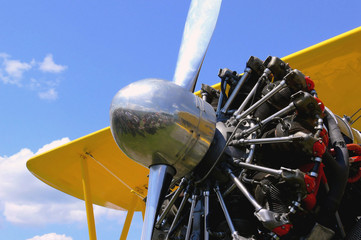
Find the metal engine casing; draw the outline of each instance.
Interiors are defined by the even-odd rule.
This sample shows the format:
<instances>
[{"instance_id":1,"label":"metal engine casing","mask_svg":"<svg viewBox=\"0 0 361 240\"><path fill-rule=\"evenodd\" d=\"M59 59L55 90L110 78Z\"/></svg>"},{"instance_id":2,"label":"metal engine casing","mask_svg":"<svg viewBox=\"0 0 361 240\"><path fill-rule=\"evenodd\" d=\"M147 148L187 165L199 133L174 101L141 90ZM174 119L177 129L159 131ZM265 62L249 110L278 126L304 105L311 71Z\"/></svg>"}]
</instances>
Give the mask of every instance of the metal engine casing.
<instances>
[{"instance_id":1,"label":"metal engine casing","mask_svg":"<svg viewBox=\"0 0 361 240\"><path fill-rule=\"evenodd\" d=\"M135 82L125 87L118 92L113 99L110 109L111 131L116 142L122 151L129 157L135 161L146 167L158 164L166 164L174 167L176 171L175 178L180 178L188 173L201 161L208 149L213 139L216 127L216 115L212 106L190 92L172 82L158 79L147 79Z\"/></svg>"}]
</instances>

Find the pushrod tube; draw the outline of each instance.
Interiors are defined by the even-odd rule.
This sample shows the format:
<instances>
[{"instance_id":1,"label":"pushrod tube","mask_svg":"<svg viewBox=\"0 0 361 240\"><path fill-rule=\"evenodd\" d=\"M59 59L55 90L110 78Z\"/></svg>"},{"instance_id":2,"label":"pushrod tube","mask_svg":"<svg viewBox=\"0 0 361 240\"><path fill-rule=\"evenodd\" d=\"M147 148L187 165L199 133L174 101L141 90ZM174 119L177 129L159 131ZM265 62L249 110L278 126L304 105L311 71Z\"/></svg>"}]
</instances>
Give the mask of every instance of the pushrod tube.
<instances>
[{"instance_id":1,"label":"pushrod tube","mask_svg":"<svg viewBox=\"0 0 361 240\"><path fill-rule=\"evenodd\" d=\"M292 111L296 109L296 108L293 102L291 102L288 106L275 113L267 118L261 121L261 123L255 125L255 126L248 129L242 132L243 137L244 136L247 136L253 132L261 128L261 126L266 124L273 120L276 116L277 117L283 116ZM262 97L261 101L263 99Z\"/></svg>"},{"instance_id":2,"label":"pushrod tube","mask_svg":"<svg viewBox=\"0 0 361 240\"><path fill-rule=\"evenodd\" d=\"M225 104L222 109L221 111L224 115L228 110L228 109L233 102L236 97L238 94L241 88L245 82L248 78L250 74L252 71L253 70L247 67L244 72L243 76L241 78L238 82L235 88Z\"/></svg>"},{"instance_id":3,"label":"pushrod tube","mask_svg":"<svg viewBox=\"0 0 361 240\"><path fill-rule=\"evenodd\" d=\"M225 203L221 194L218 185L214 190L216 194L222 209L228 225L229 226L233 239L235 236L239 236L237 231L236 231L231 219L231 218L227 209Z\"/></svg>"},{"instance_id":4,"label":"pushrod tube","mask_svg":"<svg viewBox=\"0 0 361 240\"><path fill-rule=\"evenodd\" d=\"M261 105L277 93L286 86L286 81L284 80L282 80L278 86L277 86L268 93L263 97L255 103L242 113L241 113L236 117L238 120L243 118L245 117L252 112Z\"/></svg>"},{"instance_id":5,"label":"pushrod tube","mask_svg":"<svg viewBox=\"0 0 361 240\"><path fill-rule=\"evenodd\" d=\"M174 203L178 198L180 194L183 190L186 185L186 181L185 178L183 178L180 184L179 188L178 188L173 196L165 209L159 218L156 224L157 229L161 224L165 217L169 212L171 208L174 204Z\"/></svg>"},{"instance_id":6,"label":"pushrod tube","mask_svg":"<svg viewBox=\"0 0 361 240\"><path fill-rule=\"evenodd\" d=\"M253 145L250 146L248 155L245 161L247 163L252 163L254 156L255 150L255 146L257 146L253 144ZM236 185L234 183L221 195L224 197L228 195L230 193L235 189ZM238 177L240 179L242 175L242 173L245 171L242 171ZM252 137L255 137L255 134L253 134Z\"/></svg>"},{"instance_id":7,"label":"pushrod tube","mask_svg":"<svg viewBox=\"0 0 361 240\"><path fill-rule=\"evenodd\" d=\"M233 181L243 194L255 208L256 211L258 211L263 208L262 207L254 198L249 192L246 188L236 176L229 170L228 169L228 173L232 181Z\"/></svg>"},{"instance_id":8,"label":"pushrod tube","mask_svg":"<svg viewBox=\"0 0 361 240\"><path fill-rule=\"evenodd\" d=\"M235 116L236 116L240 114L244 109L251 99L257 90L259 85L260 85L264 78L265 79L271 72L268 68L266 69L265 69L264 73L259 79L247 96L245 100L243 101L241 105L237 110L237 111L232 114Z\"/></svg>"},{"instance_id":9,"label":"pushrod tube","mask_svg":"<svg viewBox=\"0 0 361 240\"><path fill-rule=\"evenodd\" d=\"M283 137L266 138L254 139L244 139L236 140L235 143L236 141L238 145L247 145L262 144L281 143L290 143L304 140L304 138L303 136L299 136L289 135L291 136Z\"/></svg>"},{"instance_id":10,"label":"pushrod tube","mask_svg":"<svg viewBox=\"0 0 361 240\"><path fill-rule=\"evenodd\" d=\"M185 240L189 240L190 238L191 231L193 220L193 216L194 210L197 200L197 195L195 194L193 194L192 197L191 209L190 210L188 222L186 235Z\"/></svg>"},{"instance_id":11,"label":"pushrod tube","mask_svg":"<svg viewBox=\"0 0 361 240\"><path fill-rule=\"evenodd\" d=\"M190 189L186 189L186 192L185 190L184 195L181 203L175 216L167 235L166 240L168 240L170 236L170 234L174 229L174 228L180 217L183 210L183 209L188 201L189 195L190 197L189 190Z\"/></svg>"},{"instance_id":12,"label":"pushrod tube","mask_svg":"<svg viewBox=\"0 0 361 240\"><path fill-rule=\"evenodd\" d=\"M266 167L256 165L243 162L238 162L237 164L241 167L246 169L259 171L262 172L270 174L274 176L281 176L283 171L282 170L278 170Z\"/></svg>"},{"instance_id":13,"label":"pushrod tube","mask_svg":"<svg viewBox=\"0 0 361 240\"><path fill-rule=\"evenodd\" d=\"M207 227L208 229L208 224L207 220L209 212L209 198L210 192L207 190L203 192L204 200L204 240L209 240L209 233Z\"/></svg>"}]
</instances>

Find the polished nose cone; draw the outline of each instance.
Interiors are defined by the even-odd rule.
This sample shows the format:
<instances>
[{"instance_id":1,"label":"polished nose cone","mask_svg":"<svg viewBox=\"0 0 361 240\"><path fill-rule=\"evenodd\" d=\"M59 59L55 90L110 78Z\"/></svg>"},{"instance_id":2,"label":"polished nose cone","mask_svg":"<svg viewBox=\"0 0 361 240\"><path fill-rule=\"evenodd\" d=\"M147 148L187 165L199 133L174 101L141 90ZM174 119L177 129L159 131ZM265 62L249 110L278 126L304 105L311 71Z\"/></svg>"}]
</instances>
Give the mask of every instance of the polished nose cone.
<instances>
[{"instance_id":1,"label":"polished nose cone","mask_svg":"<svg viewBox=\"0 0 361 240\"><path fill-rule=\"evenodd\" d=\"M172 82L156 79L147 79L133 83L122 89L117 93L113 99L110 110L111 126L111 130L117 144L126 155L137 162L147 167L159 164L163 164L174 167L176 171L175 177L180 178L192 170L201 160L207 151L213 138L215 130L216 116L212 107L207 103L198 97Z\"/></svg>"}]
</instances>

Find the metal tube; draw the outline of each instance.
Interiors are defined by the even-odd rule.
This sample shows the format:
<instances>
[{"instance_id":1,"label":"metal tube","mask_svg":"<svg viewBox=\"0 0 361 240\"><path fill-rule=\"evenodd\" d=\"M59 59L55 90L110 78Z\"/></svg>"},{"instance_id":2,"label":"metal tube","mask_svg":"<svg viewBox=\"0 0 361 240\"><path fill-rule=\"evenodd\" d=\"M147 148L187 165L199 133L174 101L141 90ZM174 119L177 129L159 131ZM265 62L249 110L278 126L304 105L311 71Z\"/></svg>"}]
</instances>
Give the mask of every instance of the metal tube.
<instances>
[{"instance_id":1,"label":"metal tube","mask_svg":"<svg viewBox=\"0 0 361 240\"><path fill-rule=\"evenodd\" d=\"M120 240L126 240L129 230L134 213L135 208L138 202L138 198L137 195L134 194L131 200L130 206L128 210L127 214L123 227L120 238Z\"/></svg>"},{"instance_id":2,"label":"metal tube","mask_svg":"<svg viewBox=\"0 0 361 240\"><path fill-rule=\"evenodd\" d=\"M233 115L236 116L240 114L244 109L245 107L253 96L258 88L258 87L264 78L268 76L271 72L268 68L266 68L263 75L261 76L250 92L247 96L245 100L243 101L241 105L238 109Z\"/></svg>"},{"instance_id":3,"label":"metal tube","mask_svg":"<svg viewBox=\"0 0 361 240\"><path fill-rule=\"evenodd\" d=\"M82 175L82 182L84 198L86 209L88 227L89 235L89 239L91 240L95 240L97 239L96 234L94 215L93 209L91 192L89 176L88 169L87 159L85 156L81 155L80 159Z\"/></svg>"},{"instance_id":4,"label":"metal tube","mask_svg":"<svg viewBox=\"0 0 361 240\"><path fill-rule=\"evenodd\" d=\"M193 194L192 197L191 209L190 210L188 222L186 235L185 240L189 240L191 232L192 224L193 220L193 216L194 210L197 200L197 195L195 194Z\"/></svg>"},{"instance_id":5,"label":"metal tube","mask_svg":"<svg viewBox=\"0 0 361 240\"><path fill-rule=\"evenodd\" d=\"M249 154L245 161L247 163L252 163L253 161L255 150L255 146L254 144L250 146Z\"/></svg>"},{"instance_id":6,"label":"metal tube","mask_svg":"<svg viewBox=\"0 0 361 240\"><path fill-rule=\"evenodd\" d=\"M255 103L242 113L241 113L236 117L238 120L243 118L245 117L252 112L262 104L272 97L274 95L277 93L286 86L286 82L287 81L283 80L278 84L280 85L277 86L268 93L263 97Z\"/></svg>"},{"instance_id":7,"label":"metal tube","mask_svg":"<svg viewBox=\"0 0 361 240\"><path fill-rule=\"evenodd\" d=\"M170 228L169 229L166 239L167 240L169 237L169 235L172 231L175 225L178 221L182 211L183 211L183 209L188 200L190 194L189 194L187 190L186 190L183 197L182 201L176 214Z\"/></svg>"},{"instance_id":8,"label":"metal tube","mask_svg":"<svg viewBox=\"0 0 361 240\"><path fill-rule=\"evenodd\" d=\"M255 126L248 129L242 132L243 137L244 136L248 136L251 133L259 129L262 125L266 124L272 120L276 117L279 117L284 115L296 109L296 108L292 101L288 106L275 113L267 118L263 120L262 120L260 124L256 124Z\"/></svg>"},{"instance_id":9,"label":"metal tube","mask_svg":"<svg viewBox=\"0 0 361 240\"><path fill-rule=\"evenodd\" d=\"M266 138L254 139L241 139L237 141L237 144L244 145L263 144L278 143L282 143L299 141L304 140L304 138L303 136L299 136L289 135L291 136L283 137Z\"/></svg>"},{"instance_id":10,"label":"metal tube","mask_svg":"<svg viewBox=\"0 0 361 240\"><path fill-rule=\"evenodd\" d=\"M185 178L183 178L178 189L177 189L172 198L163 212L159 218L156 224L157 229L161 224L165 217L167 215L174 203L177 199L184 188L186 186L186 182Z\"/></svg>"},{"instance_id":11,"label":"metal tube","mask_svg":"<svg viewBox=\"0 0 361 240\"><path fill-rule=\"evenodd\" d=\"M247 163L251 163L253 160L254 155L255 151L255 146L254 144L250 146L250 148L249 153L245 161ZM235 189L236 185L234 183L221 195L224 197L228 195L230 193ZM240 179L242 175L242 173L245 171L242 171L240 175L237 177Z\"/></svg>"},{"instance_id":12,"label":"metal tube","mask_svg":"<svg viewBox=\"0 0 361 240\"><path fill-rule=\"evenodd\" d=\"M241 182L232 172L228 171L228 173L230 176L232 181L233 181L243 194L255 208L256 211L260 211L258 210L262 209L262 206L258 204L258 203Z\"/></svg>"},{"instance_id":13,"label":"metal tube","mask_svg":"<svg viewBox=\"0 0 361 240\"><path fill-rule=\"evenodd\" d=\"M209 240L209 233L207 229L208 228L208 224L207 220L209 212L209 197L210 193L208 190L203 192L204 200L204 240Z\"/></svg>"},{"instance_id":14,"label":"metal tube","mask_svg":"<svg viewBox=\"0 0 361 240\"><path fill-rule=\"evenodd\" d=\"M228 110L228 109L233 102L236 97L238 94L241 88L245 82L248 78L250 74L252 71L253 70L247 67L244 72L243 76L241 78L238 82L235 88L225 104L222 109L221 111L224 115Z\"/></svg>"},{"instance_id":15,"label":"metal tube","mask_svg":"<svg viewBox=\"0 0 361 240\"><path fill-rule=\"evenodd\" d=\"M236 235L237 237L238 233L237 231L236 231L231 219L231 218L225 204L221 194L218 185L214 190L216 194L222 209L225 216L226 220L231 232L232 236Z\"/></svg>"},{"instance_id":16,"label":"metal tube","mask_svg":"<svg viewBox=\"0 0 361 240\"><path fill-rule=\"evenodd\" d=\"M237 164L242 167L246 169L254 170L270 174L276 176L281 176L282 172L282 170L270 169L272 168L264 167L247 163L242 162L238 162Z\"/></svg>"}]
</instances>

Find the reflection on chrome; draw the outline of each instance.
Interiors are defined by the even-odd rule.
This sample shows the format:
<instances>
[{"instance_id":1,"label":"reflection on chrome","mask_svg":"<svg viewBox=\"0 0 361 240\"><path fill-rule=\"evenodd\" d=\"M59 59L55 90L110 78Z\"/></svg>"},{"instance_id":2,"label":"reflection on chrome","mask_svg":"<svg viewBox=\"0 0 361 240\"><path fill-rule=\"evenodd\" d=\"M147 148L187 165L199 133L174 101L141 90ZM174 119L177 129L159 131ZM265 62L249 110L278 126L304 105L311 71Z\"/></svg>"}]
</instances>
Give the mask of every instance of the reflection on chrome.
<instances>
[{"instance_id":1,"label":"reflection on chrome","mask_svg":"<svg viewBox=\"0 0 361 240\"><path fill-rule=\"evenodd\" d=\"M180 86L168 81L156 79L147 79L141 81L135 82L120 90L113 99L110 110L111 126L111 130L118 145L124 153L137 162L147 167L157 164L164 164L172 166L176 169L176 178L182 177L194 168L200 161L207 151L214 136L216 118L214 110L210 105Z\"/></svg>"},{"instance_id":2,"label":"reflection on chrome","mask_svg":"<svg viewBox=\"0 0 361 240\"><path fill-rule=\"evenodd\" d=\"M209 44L216 25L221 5L221 0L212 0L208 1L200 0L193 0L188 13L186 24L184 30L183 37L178 57L177 64L173 80L177 84L183 87L187 90L193 92L197 81L198 75Z\"/></svg>"}]
</instances>

